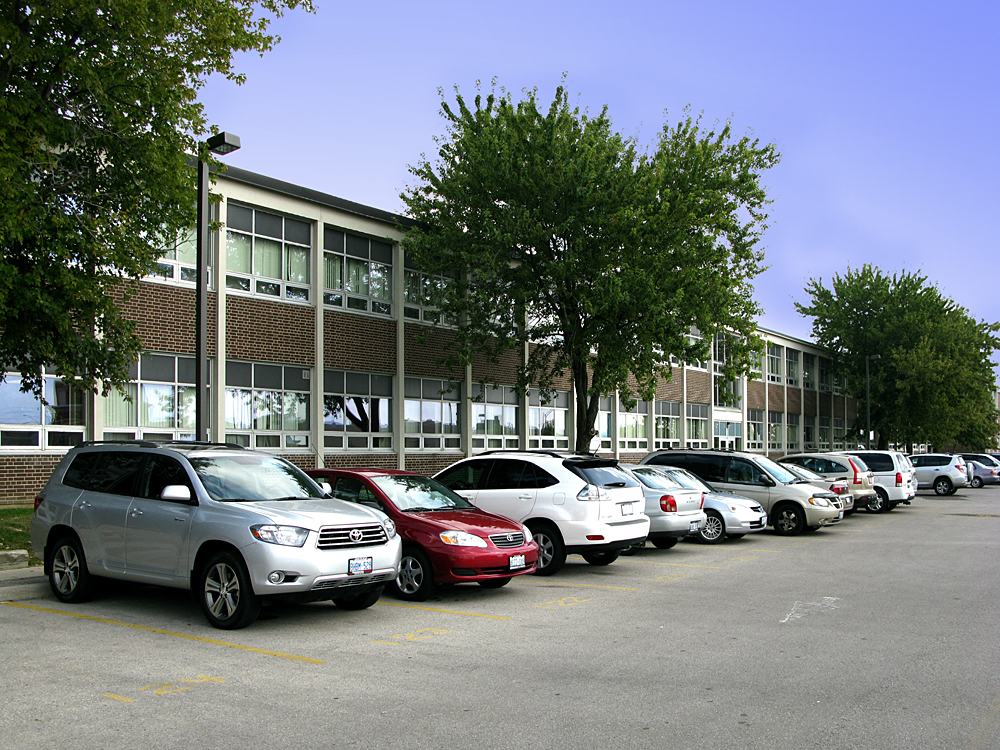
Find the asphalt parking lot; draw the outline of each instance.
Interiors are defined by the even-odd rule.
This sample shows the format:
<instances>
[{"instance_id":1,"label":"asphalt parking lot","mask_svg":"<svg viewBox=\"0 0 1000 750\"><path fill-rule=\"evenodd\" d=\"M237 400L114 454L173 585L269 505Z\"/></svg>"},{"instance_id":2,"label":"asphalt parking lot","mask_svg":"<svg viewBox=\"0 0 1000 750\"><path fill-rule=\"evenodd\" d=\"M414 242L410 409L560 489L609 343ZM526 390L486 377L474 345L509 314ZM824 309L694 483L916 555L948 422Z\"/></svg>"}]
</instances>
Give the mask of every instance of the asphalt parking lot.
<instances>
[{"instance_id":1,"label":"asphalt parking lot","mask_svg":"<svg viewBox=\"0 0 1000 750\"><path fill-rule=\"evenodd\" d=\"M1000 487L991 487L940 498L926 492L886 515L857 513L836 527L789 539L768 531L713 547L686 542L666 551L652 548L599 569L572 555L563 571L551 578L521 577L499 591L459 585L418 606L384 597L368 611L348 612L326 603L268 609L249 629L229 632L212 629L185 592L109 583L94 601L77 606L58 603L33 571L0 579L0 672L7 705L0 716L0 746L14 748L351 748L799 748L1000 749Z\"/></svg>"}]
</instances>

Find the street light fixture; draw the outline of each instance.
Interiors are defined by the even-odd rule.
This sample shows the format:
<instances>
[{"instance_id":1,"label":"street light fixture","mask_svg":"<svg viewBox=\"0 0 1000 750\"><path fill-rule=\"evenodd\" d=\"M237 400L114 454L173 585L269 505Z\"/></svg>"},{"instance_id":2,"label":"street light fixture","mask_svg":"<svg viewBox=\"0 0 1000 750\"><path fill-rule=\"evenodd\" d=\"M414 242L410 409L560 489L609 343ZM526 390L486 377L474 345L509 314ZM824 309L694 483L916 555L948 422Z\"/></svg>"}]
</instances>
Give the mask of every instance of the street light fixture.
<instances>
[{"instance_id":1,"label":"street light fixture","mask_svg":"<svg viewBox=\"0 0 1000 750\"><path fill-rule=\"evenodd\" d=\"M209 165L198 155L197 194L196 260L195 351L195 441L207 441L207 408L208 400L207 361L208 256L209 252ZM222 131L206 140L205 145L209 151L223 156L241 148L239 137Z\"/></svg>"},{"instance_id":2,"label":"street light fixture","mask_svg":"<svg viewBox=\"0 0 1000 750\"><path fill-rule=\"evenodd\" d=\"M866 448L871 448L870 443L872 439L870 397L870 378L869 363L874 360L881 360L881 354L867 355L865 362L866 366L866 391L867 413L867 425Z\"/></svg>"}]
</instances>

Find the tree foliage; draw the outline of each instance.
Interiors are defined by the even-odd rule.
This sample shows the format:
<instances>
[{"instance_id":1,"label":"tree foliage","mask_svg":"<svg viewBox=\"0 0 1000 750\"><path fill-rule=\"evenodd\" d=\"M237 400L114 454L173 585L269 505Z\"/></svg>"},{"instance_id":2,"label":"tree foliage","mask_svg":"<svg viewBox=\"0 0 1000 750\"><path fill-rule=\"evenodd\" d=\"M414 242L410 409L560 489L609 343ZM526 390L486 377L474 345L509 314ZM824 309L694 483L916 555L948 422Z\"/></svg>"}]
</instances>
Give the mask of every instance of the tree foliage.
<instances>
[{"instance_id":1,"label":"tree foliage","mask_svg":"<svg viewBox=\"0 0 1000 750\"><path fill-rule=\"evenodd\" d=\"M577 393L577 425L595 425L600 395L618 390L625 398L652 397L657 378L671 376L670 354L688 362L707 358L713 335L724 330L731 332L728 372L733 376L749 367L751 350L758 350L751 280L764 269L758 243L765 227L767 199L759 175L779 160L775 148L746 137L734 140L729 124L707 129L690 114L673 127L664 126L651 153L640 153L634 141L613 131L606 107L594 118L572 106L562 85L547 109L538 107L537 91L526 91L522 102L495 86L486 96L478 91L471 106L456 89L454 103L441 96L447 133L437 139L437 161L421 160L410 172L419 182L401 195L416 226L408 230L404 245L421 269L451 280L431 288L431 300L457 329L455 346L443 359L456 367L479 355L496 359L505 351L530 352L515 387L549 389L557 376L569 373ZM591 437L588 429L577 429L577 450L586 450ZM693 326L703 338L691 338Z\"/></svg>"},{"instance_id":2,"label":"tree foliage","mask_svg":"<svg viewBox=\"0 0 1000 750\"><path fill-rule=\"evenodd\" d=\"M123 318L109 294L124 278L142 278L184 227L194 226L194 175L187 160L200 149L199 138L208 132L202 106L196 97L207 76L217 72L238 83L243 79L232 68L234 52L269 50L278 38L267 33L269 20L296 6L311 9L311 0L51 0L41 3L13 0L0 9L0 361L0 377L10 370L23 373L22 388L41 396L40 374L45 366L89 389L124 382L141 346L130 323Z\"/></svg>"},{"instance_id":3,"label":"tree foliage","mask_svg":"<svg viewBox=\"0 0 1000 750\"><path fill-rule=\"evenodd\" d=\"M834 354L839 372L846 376L849 393L859 403L860 424L866 420L866 357L877 354L882 358L870 362L872 428L876 430L880 449L891 443L904 444L929 443L938 446L954 444L979 449L995 446L998 415L992 397L995 384L992 356L1000 344L1000 324L975 321L966 310L941 294L922 274L904 272L890 276L867 263L860 269L833 275L829 289L818 279L811 279L805 290L811 299L810 305L795 304L801 314L813 317L814 339Z\"/></svg>"}]
</instances>

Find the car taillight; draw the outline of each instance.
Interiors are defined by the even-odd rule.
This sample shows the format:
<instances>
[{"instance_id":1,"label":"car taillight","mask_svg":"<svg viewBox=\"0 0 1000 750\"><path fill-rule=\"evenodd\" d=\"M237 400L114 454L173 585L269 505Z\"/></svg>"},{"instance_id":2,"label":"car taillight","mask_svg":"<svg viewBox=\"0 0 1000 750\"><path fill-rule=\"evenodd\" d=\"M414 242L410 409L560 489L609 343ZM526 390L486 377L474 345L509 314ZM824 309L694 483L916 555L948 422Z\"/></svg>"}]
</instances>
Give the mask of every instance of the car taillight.
<instances>
[{"instance_id":1,"label":"car taillight","mask_svg":"<svg viewBox=\"0 0 1000 750\"><path fill-rule=\"evenodd\" d=\"M834 493L839 495L847 492L847 486L842 486L835 484L831 484L830 488Z\"/></svg>"},{"instance_id":2,"label":"car taillight","mask_svg":"<svg viewBox=\"0 0 1000 750\"><path fill-rule=\"evenodd\" d=\"M897 472L895 486L900 488L903 484L903 478L901 473Z\"/></svg>"},{"instance_id":3,"label":"car taillight","mask_svg":"<svg viewBox=\"0 0 1000 750\"><path fill-rule=\"evenodd\" d=\"M34 499L34 508L35 512L44 500L44 493L38 493Z\"/></svg>"},{"instance_id":4,"label":"car taillight","mask_svg":"<svg viewBox=\"0 0 1000 750\"><path fill-rule=\"evenodd\" d=\"M705 497L704 493L702 493L701 500L699 508L702 509L704 508Z\"/></svg>"},{"instance_id":5,"label":"car taillight","mask_svg":"<svg viewBox=\"0 0 1000 750\"><path fill-rule=\"evenodd\" d=\"M861 476L857 467L854 462L849 460L849 462L854 472L853 484L862 484Z\"/></svg>"},{"instance_id":6,"label":"car taillight","mask_svg":"<svg viewBox=\"0 0 1000 750\"><path fill-rule=\"evenodd\" d=\"M675 498L671 495L667 494L660 497L660 506L662 511L667 512L677 512L677 507Z\"/></svg>"}]
</instances>

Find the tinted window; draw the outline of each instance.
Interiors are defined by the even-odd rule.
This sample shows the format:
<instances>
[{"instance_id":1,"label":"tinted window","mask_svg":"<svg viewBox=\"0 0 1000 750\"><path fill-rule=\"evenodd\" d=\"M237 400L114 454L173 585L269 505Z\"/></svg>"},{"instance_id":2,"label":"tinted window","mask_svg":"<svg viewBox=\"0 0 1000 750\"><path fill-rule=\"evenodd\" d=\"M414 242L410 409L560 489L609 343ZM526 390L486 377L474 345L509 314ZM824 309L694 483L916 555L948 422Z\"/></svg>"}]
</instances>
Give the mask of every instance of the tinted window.
<instances>
[{"instance_id":1,"label":"tinted window","mask_svg":"<svg viewBox=\"0 0 1000 750\"><path fill-rule=\"evenodd\" d=\"M890 472L894 470L894 466L891 456L887 454L869 453L861 453L861 457L873 472Z\"/></svg>"},{"instance_id":2,"label":"tinted window","mask_svg":"<svg viewBox=\"0 0 1000 750\"><path fill-rule=\"evenodd\" d=\"M685 454L669 454L662 454L651 457L646 463L651 465L666 466L672 466L680 468L689 469L690 461L690 457Z\"/></svg>"},{"instance_id":3,"label":"tinted window","mask_svg":"<svg viewBox=\"0 0 1000 750\"><path fill-rule=\"evenodd\" d=\"M601 487L638 487L639 483L629 475L626 471L615 465L608 466L596 464L575 464L567 467L569 469L589 483Z\"/></svg>"},{"instance_id":4,"label":"tinted window","mask_svg":"<svg viewBox=\"0 0 1000 750\"><path fill-rule=\"evenodd\" d=\"M81 453L75 458L63 481L69 486L92 491L114 494L130 495L134 494L136 482L145 454L138 452L130 452L101 451L103 452Z\"/></svg>"},{"instance_id":5,"label":"tinted window","mask_svg":"<svg viewBox=\"0 0 1000 750\"><path fill-rule=\"evenodd\" d=\"M929 465L936 466L942 466L947 465L950 461L950 457L946 456L934 456L930 458Z\"/></svg>"},{"instance_id":6,"label":"tinted window","mask_svg":"<svg viewBox=\"0 0 1000 750\"><path fill-rule=\"evenodd\" d=\"M489 459L481 459L464 462L447 469L436 477L441 483L453 490L467 490L478 489L482 483L483 478L493 461Z\"/></svg>"},{"instance_id":7,"label":"tinted window","mask_svg":"<svg viewBox=\"0 0 1000 750\"><path fill-rule=\"evenodd\" d=\"M513 489L534 485L534 476L533 467L524 461L508 459L499 459L495 461L482 489L486 490ZM522 486L522 480L526 480L527 484Z\"/></svg>"},{"instance_id":8,"label":"tinted window","mask_svg":"<svg viewBox=\"0 0 1000 750\"><path fill-rule=\"evenodd\" d=\"M171 485L183 485L192 491L192 499L195 495L186 471L179 461L167 456L159 455L150 455L145 468L137 495L141 497L152 499L159 499L164 488Z\"/></svg>"},{"instance_id":9,"label":"tinted window","mask_svg":"<svg viewBox=\"0 0 1000 750\"><path fill-rule=\"evenodd\" d=\"M750 461L735 457L731 459L729 466L728 482L753 485L764 485L764 475L763 471Z\"/></svg>"},{"instance_id":10,"label":"tinted window","mask_svg":"<svg viewBox=\"0 0 1000 750\"><path fill-rule=\"evenodd\" d=\"M533 464L528 464L522 479L521 488L545 488L557 484L558 480L543 469Z\"/></svg>"},{"instance_id":11,"label":"tinted window","mask_svg":"<svg viewBox=\"0 0 1000 750\"><path fill-rule=\"evenodd\" d=\"M910 459L913 467L922 467L924 464L924 456L914 456Z\"/></svg>"},{"instance_id":12,"label":"tinted window","mask_svg":"<svg viewBox=\"0 0 1000 750\"><path fill-rule=\"evenodd\" d=\"M708 482L724 482L727 468L730 458L728 456L705 454L707 455L693 455L689 454L689 464L682 468L686 468L697 476Z\"/></svg>"},{"instance_id":13,"label":"tinted window","mask_svg":"<svg viewBox=\"0 0 1000 750\"><path fill-rule=\"evenodd\" d=\"M682 487L678 480L673 475L669 475L654 469L645 469L637 468L633 470L633 474L646 486L653 489L668 490L678 489Z\"/></svg>"}]
</instances>

